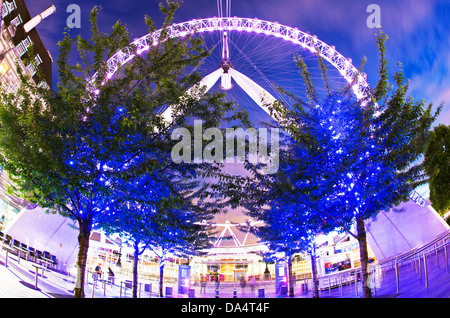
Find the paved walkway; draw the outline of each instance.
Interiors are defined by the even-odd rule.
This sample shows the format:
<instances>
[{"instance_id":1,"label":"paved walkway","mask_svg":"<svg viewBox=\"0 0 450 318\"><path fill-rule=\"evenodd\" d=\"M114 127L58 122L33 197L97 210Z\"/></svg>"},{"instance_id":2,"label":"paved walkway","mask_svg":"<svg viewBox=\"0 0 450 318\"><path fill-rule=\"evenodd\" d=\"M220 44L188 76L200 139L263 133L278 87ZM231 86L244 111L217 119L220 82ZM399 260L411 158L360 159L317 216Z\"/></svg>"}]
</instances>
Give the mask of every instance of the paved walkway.
<instances>
[{"instance_id":1,"label":"paved walkway","mask_svg":"<svg viewBox=\"0 0 450 318\"><path fill-rule=\"evenodd\" d=\"M450 272L446 266L443 253L436 258L430 258L427 264L427 274L428 288L426 284L423 266L420 273L418 266L411 263L399 268L399 289L397 293L395 269L389 269L378 275L372 285L373 296L381 298L450 298ZM17 260L17 256L9 254L7 268L5 264L6 253L3 249L0 253L0 298L73 298L74 277L65 275L52 270L46 270L42 278L40 269L38 276L38 289L35 289L35 269L32 262L21 259L19 264ZM258 298L258 289L264 288L264 298L281 298L275 292L273 284L260 285L254 289L249 286L243 289L237 284L227 283L220 283L219 292L219 298L233 298L235 291L237 298ZM104 289L101 283L93 290L92 279L85 286L86 298L129 298L131 294L131 289L120 288L120 282L130 278L116 277L115 286L105 285ZM361 298L360 285L357 290L353 284L319 292L321 298ZM199 286L193 286L196 298L216 298L216 292L214 283L210 283L202 294ZM153 281L151 293L145 291L143 282L140 294L141 298L157 297L158 287L157 283ZM302 294L299 283L295 288L295 298L312 298L310 291ZM179 295L175 286L166 285L173 288L173 296L165 296L176 298L187 298L187 295Z\"/></svg>"}]
</instances>

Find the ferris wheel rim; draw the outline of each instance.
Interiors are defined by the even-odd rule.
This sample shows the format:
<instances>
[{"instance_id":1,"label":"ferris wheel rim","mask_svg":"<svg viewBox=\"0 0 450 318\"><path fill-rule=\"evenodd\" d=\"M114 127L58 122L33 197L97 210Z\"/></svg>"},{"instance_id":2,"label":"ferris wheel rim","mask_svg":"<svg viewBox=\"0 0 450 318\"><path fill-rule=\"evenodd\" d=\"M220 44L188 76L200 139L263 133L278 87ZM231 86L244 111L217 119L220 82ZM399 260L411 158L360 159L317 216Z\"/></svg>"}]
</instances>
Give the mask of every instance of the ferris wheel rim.
<instances>
[{"instance_id":1,"label":"ferris wheel rim","mask_svg":"<svg viewBox=\"0 0 450 318\"><path fill-rule=\"evenodd\" d=\"M370 87L366 80L366 74L361 72L352 64L351 59L345 57L332 46L322 41L315 36L292 27L275 22L255 18L233 17L215 17L211 18L194 19L187 21L170 25L165 30L168 38L172 38L183 37L189 34L199 33L211 31L241 31L252 32L280 38L301 46L315 53L316 49L320 56L333 66L343 77L350 84L352 84L353 91L358 100L364 100L371 95ZM151 48L151 46L157 45L163 29L159 29L133 41L130 46L119 50L108 59L106 63L106 79L110 79L120 67L128 62L136 56ZM417 191L413 190L409 193L410 200L423 207L429 204ZM91 78L89 83L95 95L99 90L93 85L98 75L96 72ZM135 51L131 50L131 47L136 47Z\"/></svg>"},{"instance_id":2,"label":"ferris wheel rim","mask_svg":"<svg viewBox=\"0 0 450 318\"><path fill-rule=\"evenodd\" d=\"M210 18L195 19L183 22L173 24L164 29L159 29L132 41L128 47L119 50L108 59L106 63L106 79L111 78L121 66L133 59L137 55L139 55L148 50L153 46L157 45L163 31L168 38L181 38L191 34L218 31L238 31L251 32L279 38L293 43L309 50L314 53L317 51L321 57L333 66L352 87L354 93L358 100L363 100L370 95L370 87L366 80L366 75L358 70L352 63L351 58L346 58L333 47L314 36L295 28L275 22L255 18L233 17L214 17ZM97 76L97 72L91 79L92 84ZM136 50L131 50L132 46Z\"/></svg>"},{"instance_id":3,"label":"ferris wheel rim","mask_svg":"<svg viewBox=\"0 0 450 318\"><path fill-rule=\"evenodd\" d=\"M106 61L106 80L110 79L117 71L121 66L127 63L137 55L139 55L157 45L161 39L161 34L164 30L167 38L181 38L191 34L218 31L239 31L250 32L278 38L285 40L309 50L313 53L317 52L320 56L333 66L340 73L347 83L352 85L353 91L358 100L363 100L370 95L370 87L366 80L365 74L360 72L352 63L350 59L345 57L332 46L322 41L315 36L307 33L295 28L275 22L253 18L235 17L215 17L209 18L195 19L179 23L175 23L164 29L159 29L132 41L129 46L119 50ZM223 227L227 227L245 224L216 224L216 226ZM231 247L226 247L226 249L236 250L244 248L248 245L243 246ZM91 85L95 82L97 76L97 72L90 80ZM261 242L251 245L260 246ZM99 91L95 88L94 92Z\"/></svg>"}]
</instances>

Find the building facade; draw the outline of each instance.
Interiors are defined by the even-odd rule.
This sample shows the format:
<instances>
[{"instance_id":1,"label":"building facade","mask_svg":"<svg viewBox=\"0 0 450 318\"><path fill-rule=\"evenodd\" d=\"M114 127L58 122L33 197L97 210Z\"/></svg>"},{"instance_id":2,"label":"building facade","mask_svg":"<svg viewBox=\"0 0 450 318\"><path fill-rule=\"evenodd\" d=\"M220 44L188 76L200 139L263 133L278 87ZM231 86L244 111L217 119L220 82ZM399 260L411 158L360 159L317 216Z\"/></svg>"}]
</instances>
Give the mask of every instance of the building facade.
<instances>
[{"instance_id":1,"label":"building facade","mask_svg":"<svg viewBox=\"0 0 450 318\"><path fill-rule=\"evenodd\" d=\"M14 93L18 89L20 82L16 68L17 62L23 71L30 75L37 84L49 88L52 86L52 64L53 60L51 55L45 47L35 27L38 24L34 21L41 21L40 17L31 17L24 0L3 0L1 7L2 22L1 27L0 54L0 76L2 84ZM54 6L53 8L47 12L54 12Z\"/></svg>"},{"instance_id":2,"label":"building facade","mask_svg":"<svg viewBox=\"0 0 450 318\"><path fill-rule=\"evenodd\" d=\"M52 57L44 45L35 27L44 17L54 12L54 7L47 9L45 15L41 14L35 17L31 17L24 0L0 0L1 16L0 59L0 83L5 90L13 93L17 91L20 85L20 80L16 65L17 63L21 69L23 73L28 74L35 83L49 89L52 87ZM6 194L6 189L11 183L6 172L0 168L1 173L0 178L0 230L3 230L7 224L13 221L17 216L19 212L27 203L22 199Z\"/></svg>"}]
</instances>

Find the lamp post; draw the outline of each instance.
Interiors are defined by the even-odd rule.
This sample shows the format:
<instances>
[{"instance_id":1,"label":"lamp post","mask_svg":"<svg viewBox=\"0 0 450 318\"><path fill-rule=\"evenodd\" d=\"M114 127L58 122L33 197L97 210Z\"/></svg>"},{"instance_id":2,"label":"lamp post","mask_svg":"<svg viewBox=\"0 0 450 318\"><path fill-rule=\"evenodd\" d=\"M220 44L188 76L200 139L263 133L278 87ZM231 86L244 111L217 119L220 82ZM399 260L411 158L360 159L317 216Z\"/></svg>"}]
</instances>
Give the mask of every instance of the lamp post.
<instances>
[{"instance_id":1,"label":"lamp post","mask_svg":"<svg viewBox=\"0 0 450 318\"><path fill-rule=\"evenodd\" d=\"M32 18L32 19L25 23L23 27L25 32L27 33L34 28L43 20L55 12L56 12L56 7L53 5L52 5L39 14Z\"/></svg>"},{"instance_id":2,"label":"lamp post","mask_svg":"<svg viewBox=\"0 0 450 318\"><path fill-rule=\"evenodd\" d=\"M116 265L116 266L121 267L122 267L121 261L121 257L122 253L121 254L122 245L120 245L119 253L118 255L118 259Z\"/></svg>"}]
</instances>

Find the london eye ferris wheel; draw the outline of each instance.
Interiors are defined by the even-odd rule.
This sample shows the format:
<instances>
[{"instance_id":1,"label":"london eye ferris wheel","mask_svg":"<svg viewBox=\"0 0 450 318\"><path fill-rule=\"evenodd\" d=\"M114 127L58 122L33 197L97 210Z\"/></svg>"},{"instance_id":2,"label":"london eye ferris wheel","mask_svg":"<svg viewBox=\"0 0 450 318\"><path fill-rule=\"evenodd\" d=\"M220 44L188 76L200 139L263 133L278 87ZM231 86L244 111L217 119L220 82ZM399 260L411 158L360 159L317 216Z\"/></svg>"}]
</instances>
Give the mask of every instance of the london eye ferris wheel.
<instances>
[{"instance_id":1,"label":"london eye ferris wheel","mask_svg":"<svg viewBox=\"0 0 450 318\"><path fill-rule=\"evenodd\" d=\"M243 17L231 17L231 1L227 1L225 15L222 9L222 1L218 1L218 17L196 19L174 24L163 30L168 38L180 38L190 35L201 37L206 48L211 53L197 70L203 76L200 85L206 87L206 91L220 90L226 92L226 98L246 109L251 120L255 122L264 122L272 119L266 105L280 99L288 108L289 102L278 88L299 96L305 96L306 90L293 57L298 54L305 62L319 93L324 93L322 76L317 54L326 63L329 85L333 88L341 88L350 85L357 99L362 100L370 93L365 74L360 72L352 63L351 59L345 57L337 51L335 47L322 41L315 36L301 30L275 22ZM259 225L257 221L249 220L242 211L238 209L216 217L215 224L218 230L213 250L217 253L224 252L241 253L259 248L258 239L250 233L250 227ZM107 62L107 78L112 77L120 66L149 50L158 43L162 30L157 30L133 41L130 46L115 53ZM172 110L170 106L161 113L170 122ZM238 230L238 227L248 229L243 232Z\"/></svg>"}]
</instances>

